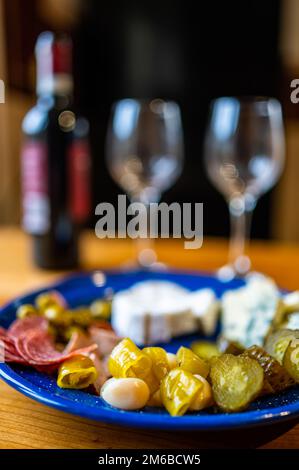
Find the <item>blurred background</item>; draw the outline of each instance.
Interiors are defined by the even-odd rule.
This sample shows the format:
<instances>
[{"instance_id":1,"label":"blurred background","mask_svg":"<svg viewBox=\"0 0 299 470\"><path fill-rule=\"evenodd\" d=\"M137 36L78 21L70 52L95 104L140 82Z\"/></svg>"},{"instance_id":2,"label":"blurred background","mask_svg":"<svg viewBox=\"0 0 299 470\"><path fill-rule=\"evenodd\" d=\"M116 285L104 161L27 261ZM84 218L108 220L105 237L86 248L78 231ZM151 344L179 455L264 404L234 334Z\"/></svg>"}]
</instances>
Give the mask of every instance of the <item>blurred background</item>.
<instances>
[{"instance_id":1,"label":"blurred background","mask_svg":"<svg viewBox=\"0 0 299 470\"><path fill-rule=\"evenodd\" d=\"M290 81L299 77L299 0L263 0L214 2L203 1L199 3L188 0L129 0L125 2L88 0L0 0L0 77L6 84L6 103L0 107L0 224L20 224L20 170L21 122L25 114L35 101L35 70L34 47L37 36L42 30L65 31L72 35L74 42L75 101L78 108L90 121L93 171L93 208L101 201L115 202L117 194L121 192L108 174L105 164L105 139L110 108L115 100L128 97L158 97L175 100L181 106L185 139L185 165L183 174L174 186L162 196L165 202L204 202L204 235L227 236L229 227L229 218L225 201L207 179L203 166L203 139L210 100L225 95L263 95L276 97L282 102L285 121L287 148L287 160L284 174L278 186L261 198L254 214L253 237L299 241L298 207L299 195L299 106L290 102ZM96 220L90 220L89 225L93 227Z\"/></svg>"}]
</instances>

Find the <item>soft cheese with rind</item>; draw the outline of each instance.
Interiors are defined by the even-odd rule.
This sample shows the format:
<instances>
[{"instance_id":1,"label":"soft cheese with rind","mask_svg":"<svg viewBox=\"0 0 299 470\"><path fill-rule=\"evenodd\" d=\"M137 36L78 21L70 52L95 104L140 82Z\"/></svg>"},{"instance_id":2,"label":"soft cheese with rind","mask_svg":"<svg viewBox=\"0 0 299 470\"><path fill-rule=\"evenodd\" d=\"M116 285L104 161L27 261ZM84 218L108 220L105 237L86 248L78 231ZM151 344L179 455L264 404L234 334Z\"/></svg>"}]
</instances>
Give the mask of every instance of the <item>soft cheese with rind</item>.
<instances>
[{"instance_id":1,"label":"soft cheese with rind","mask_svg":"<svg viewBox=\"0 0 299 470\"><path fill-rule=\"evenodd\" d=\"M165 281L144 281L134 285L129 289L121 291L114 296L112 304L112 325L117 334L124 337L129 336L132 340L138 344L152 344L162 342L168 342L172 337L191 333L197 331L200 324L203 325L205 314L211 306L210 303L216 303L215 294L209 289L203 289L199 291L192 292L174 283ZM216 315L211 310L213 318L205 322L208 326L209 333L214 328L217 321ZM206 291L203 295L199 295L202 290Z\"/></svg>"},{"instance_id":2,"label":"soft cheese with rind","mask_svg":"<svg viewBox=\"0 0 299 470\"><path fill-rule=\"evenodd\" d=\"M215 327L217 323L220 305L213 290L209 288L205 288L190 293L188 297L188 303L192 311L198 322L200 329L204 334L208 336L212 335L215 331Z\"/></svg>"}]
</instances>

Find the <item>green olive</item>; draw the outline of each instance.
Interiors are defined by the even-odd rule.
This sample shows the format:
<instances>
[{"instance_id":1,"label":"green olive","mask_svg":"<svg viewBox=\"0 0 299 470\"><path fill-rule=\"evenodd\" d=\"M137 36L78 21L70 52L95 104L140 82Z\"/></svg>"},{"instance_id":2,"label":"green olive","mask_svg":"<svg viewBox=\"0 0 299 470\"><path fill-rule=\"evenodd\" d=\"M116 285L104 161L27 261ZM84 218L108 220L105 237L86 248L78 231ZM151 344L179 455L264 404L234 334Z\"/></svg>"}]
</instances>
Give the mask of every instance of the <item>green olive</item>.
<instances>
[{"instance_id":1,"label":"green olive","mask_svg":"<svg viewBox=\"0 0 299 470\"><path fill-rule=\"evenodd\" d=\"M192 343L191 344L191 350L200 358L206 361L208 361L213 357L222 355L215 343L207 341L196 341Z\"/></svg>"},{"instance_id":2,"label":"green olive","mask_svg":"<svg viewBox=\"0 0 299 470\"><path fill-rule=\"evenodd\" d=\"M38 315L38 312L36 308L31 304L24 304L19 307L18 307L16 315L17 315L17 318L22 319L26 318L30 316Z\"/></svg>"},{"instance_id":3,"label":"green olive","mask_svg":"<svg viewBox=\"0 0 299 470\"><path fill-rule=\"evenodd\" d=\"M68 342L71 338L74 333L79 332L77 333L81 333L84 331L78 326L70 326L66 328L62 331L62 333L63 339Z\"/></svg>"},{"instance_id":4,"label":"green olive","mask_svg":"<svg viewBox=\"0 0 299 470\"><path fill-rule=\"evenodd\" d=\"M96 319L103 319L107 320L110 319L111 313L111 301L109 300L103 300L100 299L93 301L90 306L90 309L92 317Z\"/></svg>"},{"instance_id":5,"label":"green olive","mask_svg":"<svg viewBox=\"0 0 299 470\"><path fill-rule=\"evenodd\" d=\"M50 335L56 340L59 335L59 333L57 329L54 325L49 324L47 330Z\"/></svg>"},{"instance_id":6,"label":"green olive","mask_svg":"<svg viewBox=\"0 0 299 470\"><path fill-rule=\"evenodd\" d=\"M92 318L91 312L89 308L85 307L80 307L71 311L71 323L78 326L83 327L87 327L91 324Z\"/></svg>"},{"instance_id":7,"label":"green olive","mask_svg":"<svg viewBox=\"0 0 299 470\"><path fill-rule=\"evenodd\" d=\"M47 293L42 293L36 297L35 302L36 307L40 310L43 311L50 307L55 306L53 305L58 305L60 306L58 301L56 297L50 292L45 292Z\"/></svg>"},{"instance_id":8,"label":"green olive","mask_svg":"<svg viewBox=\"0 0 299 470\"><path fill-rule=\"evenodd\" d=\"M66 310L62 307L58 305L53 304L45 309L42 314L47 318L50 323L58 327L66 327L70 325L72 321L72 317L71 312Z\"/></svg>"}]
</instances>

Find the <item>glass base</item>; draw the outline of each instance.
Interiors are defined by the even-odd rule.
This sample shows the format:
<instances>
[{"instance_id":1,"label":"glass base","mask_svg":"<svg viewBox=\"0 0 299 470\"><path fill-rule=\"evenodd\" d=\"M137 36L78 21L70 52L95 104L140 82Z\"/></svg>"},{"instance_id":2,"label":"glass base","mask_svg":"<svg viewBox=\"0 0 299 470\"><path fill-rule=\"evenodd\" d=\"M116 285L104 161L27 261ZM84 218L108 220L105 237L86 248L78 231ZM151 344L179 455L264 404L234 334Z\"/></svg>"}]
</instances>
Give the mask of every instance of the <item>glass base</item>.
<instances>
[{"instance_id":1,"label":"glass base","mask_svg":"<svg viewBox=\"0 0 299 470\"><path fill-rule=\"evenodd\" d=\"M149 248L141 250L138 254L138 258L134 260L130 260L124 263L122 267L126 270L132 271L137 270L144 270L163 271L167 270L167 264L158 261L156 252Z\"/></svg>"},{"instance_id":2,"label":"glass base","mask_svg":"<svg viewBox=\"0 0 299 470\"><path fill-rule=\"evenodd\" d=\"M228 282L237 277L242 278L246 276L250 272L251 264L250 258L244 255L242 255L236 259L233 263L229 263L225 265L218 269L216 274L217 278L223 282Z\"/></svg>"}]
</instances>

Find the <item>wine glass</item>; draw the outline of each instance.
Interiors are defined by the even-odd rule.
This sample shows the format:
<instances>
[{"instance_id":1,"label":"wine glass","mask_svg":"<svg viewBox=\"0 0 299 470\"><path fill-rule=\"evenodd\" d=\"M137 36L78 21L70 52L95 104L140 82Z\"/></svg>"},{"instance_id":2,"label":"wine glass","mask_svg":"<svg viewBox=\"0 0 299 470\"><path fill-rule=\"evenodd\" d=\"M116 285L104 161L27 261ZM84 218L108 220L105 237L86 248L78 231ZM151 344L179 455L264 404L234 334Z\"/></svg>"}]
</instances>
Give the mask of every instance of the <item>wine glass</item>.
<instances>
[{"instance_id":1,"label":"wine glass","mask_svg":"<svg viewBox=\"0 0 299 470\"><path fill-rule=\"evenodd\" d=\"M124 99L115 103L112 109L106 143L106 154L108 170L113 178L127 193L132 202L142 202L145 208L145 216L149 222L149 211L151 203L157 203L160 199L161 193L173 185L181 173L183 164L183 134L179 107L175 102L158 99L148 100ZM141 233L140 237L136 238L137 264L142 267L158 267L157 258L147 227L147 233Z\"/></svg>"},{"instance_id":2,"label":"wine glass","mask_svg":"<svg viewBox=\"0 0 299 470\"><path fill-rule=\"evenodd\" d=\"M245 98L227 97L222 97L217 99L212 103L209 121L206 133L204 149L204 156L207 173L211 181L224 196L228 204L231 222L231 232L228 264L218 270L218 276L225 281L237 276L244 276L250 269L251 263L249 257L245 253L246 243L250 234L251 215L256 205L258 198L275 184L282 172L284 161L284 135L282 113L280 104L276 99L265 97L249 97Z\"/></svg>"}]
</instances>

